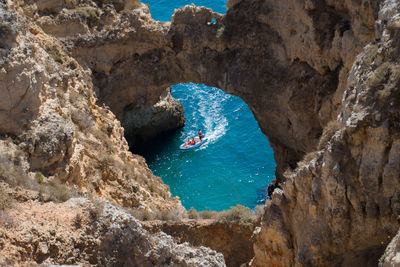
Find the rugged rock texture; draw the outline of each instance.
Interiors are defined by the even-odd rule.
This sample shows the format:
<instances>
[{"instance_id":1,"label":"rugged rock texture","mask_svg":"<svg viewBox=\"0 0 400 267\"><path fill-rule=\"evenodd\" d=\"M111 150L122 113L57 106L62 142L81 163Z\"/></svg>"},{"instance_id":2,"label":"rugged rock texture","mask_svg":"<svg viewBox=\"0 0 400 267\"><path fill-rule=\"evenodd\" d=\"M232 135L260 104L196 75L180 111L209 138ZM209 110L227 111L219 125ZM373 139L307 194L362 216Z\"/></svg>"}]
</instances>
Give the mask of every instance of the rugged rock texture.
<instances>
[{"instance_id":1,"label":"rugged rock texture","mask_svg":"<svg viewBox=\"0 0 400 267\"><path fill-rule=\"evenodd\" d=\"M389 267L400 266L400 250L399 233L397 233L397 234L392 240L387 247L383 255L380 257L379 262L379 266L382 267Z\"/></svg>"},{"instance_id":2,"label":"rugged rock texture","mask_svg":"<svg viewBox=\"0 0 400 267\"><path fill-rule=\"evenodd\" d=\"M148 8L133 1L78 1L46 0L36 1L9 1L6 8L0 7L2 22L0 47L1 51L0 80L2 87L0 110L2 145L16 150L7 154L21 161L8 163L31 171L41 171L47 176L61 180L126 206L179 208L179 202L161 194L167 189L148 170L142 158L130 154L118 121L107 108L96 105L91 82L96 94L126 126L136 110L147 110L156 104L167 87L180 82L196 82L218 87L245 100L274 149L277 163L277 182L283 185L273 192L271 201L267 202L264 218L254 237L254 266L288 266L375 265L386 246L398 230L400 161L399 152L399 98L400 10L398 0L352 0L236 0L227 2L229 9L226 15L217 14L206 8L187 6L176 11L170 23L152 21ZM215 17L216 24L208 24Z\"/></svg>"},{"instance_id":3,"label":"rugged rock texture","mask_svg":"<svg viewBox=\"0 0 400 267\"><path fill-rule=\"evenodd\" d=\"M119 11L109 4L101 9L90 1L85 1L87 6L74 9L67 7L61 11L54 10L52 29L42 26L46 32L59 38L70 53L84 66L90 68L98 97L107 104L125 126L130 124L129 109L148 109L159 101L160 96L168 86L183 82L196 82L218 87L230 93L240 96L249 106L273 146L278 167L277 172L278 179L289 165L292 169L304 154L315 149L324 126L338 114L349 71L356 55L369 42L375 39L374 23L377 17L379 1L273 1L251 0L228 2L230 8L225 16L213 12L209 9L191 6L180 9L173 15L171 22L162 23L152 20L147 6L143 5L131 11ZM69 23L75 22L77 15L88 28L84 31L71 29L68 35L57 34ZM50 20L49 16L40 14L40 20ZM218 23L208 24L214 17ZM82 8L87 12L82 15Z\"/></svg>"},{"instance_id":4,"label":"rugged rock texture","mask_svg":"<svg viewBox=\"0 0 400 267\"><path fill-rule=\"evenodd\" d=\"M35 181L35 174L40 173L39 177L44 176L44 182L58 180L73 186L86 195L103 197L123 206L134 207L151 211L163 209L184 211L179 200L172 198L167 186L163 184L160 178L154 176L148 168L142 157L130 154L121 124L106 107L96 105L96 99L93 93L91 76L72 58L65 54L62 44L55 38L48 35L26 15L35 12L41 13L41 7L45 10L58 7L57 1L41 1L18 8L18 0L5 5L0 3L1 28L0 93L0 150L8 151L0 155L2 166L13 166L30 173L31 181ZM14 179L3 175L3 179ZM19 155L14 157L9 154Z\"/></svg>"},{"instance_id":5,"label":"rugged rock texture","mask_svg":"<svg viewBox=\"0 0 400 267\"><path fill-rule=\"evenodd\" d=\"M282 189L275 190L272 201L267 204L266 216L255 238L255 266L272 264L291 265L371 264L376 261L384 246L397 230L398 198L395 188L399 175L396 167L398 163L396 140L398 128L396 122L397 104L397 69L395 61L397 50L395 26L374 43L363 49L368 43L380 38L387 22L392 20L397 7L394 2L386 1L381 13L381 23L375 24L382 1L273 1L249 0L228 2L229 10L224 17L208 9L190 6L180 9L173 15L171 24L152 21L145 5L131 12L118 14L109 10L109 25L98 23L89 34L65 38L64 43L81 64L91 69L100 97L124 121L126 106L154 105L167 86L181 82L196 82L218 87L229 93L236 94L246 101L274 149L277 162L277 182L283 182ZM283 175L285 168L300 166L293 174ZM321 152L309 155L301 164L297 164L304 155L317 149ZM208 24L215 17L217 24Z\"/></svg>"},{"instance_id":6,"label":"rugged rock texture","mask_svg":"<svg viewBox=\"0 0 400 267\"><path fill-rule=\"evenodd\" d=\"M123 64L128 57L133 57L159 47L168 46L164 36L168 28L163 24L151 20L148 8L144 6L140 9L128 10L139 5L138 1L114 1L112 4L100 1L80 1L78 6L60 0L53 2L58 4L48 5L44 8L39 5L25 5L23 9L33 13L36 8L37 13L30 14L35 18L35 22L47 33L63 40L71 52L84 66L89 67L92 71L98 96L109 106L126 127L127 135L130 139L132 147L152 138L158 134L184 126L184 118L182 106L170 96L155 90L149 90L154 82L148 82L146 77L141 81L134 81L127 79L126 74L133 66L115 71L113 64ZM154 91L149 100L147 95L149 91ZM117 94L113 91L117 88L122 92ZM156 68L147 71L157 72ZM164 91L167 86L163 86Z\"/></svg>"},{"instance_id":7,"label":"rugged rock texture","mask_svg":"<svg viewBox=\"0 0 400 267\"><path fill-rule=\"evenodd\" d=\"M159 135L183 127L185 123L184 110L182 104L171 96L171 88L168 88L160 97L159 101L154 105L150 107L148 106L144 106L137 108L131 107L126 109L124 115L124 126L126 139L131 141L129 143L131 151L135 151L145 149L145 143Z\"/></svg>"},{"instance_id":8,"label":"rugged rock texture","mask_svg":"<svg viewBox=\"0 0 400 267\"><path fill-rule=\"evenodd\" d=\"M42 204L35 201L17 203L6 213L0 213L0 264L6 266L21 264L78 264L84 266L225 266L223 255L208 248L203 247L193 248L186 243L180 244L175 243L171 237L163 233L150 235L147 231L143 229L139 222L121 209L111 205L107 202L101 201L92 202L82 198L75 198L61 204L47 203Z\"/></svg>"},{"instance_id":9,"label":"rugged rock texture","mask_svg":"<svg viewBox=\"0 0 400 267\"><path fill-rule=\"evenodd\" d=\"M399 140L400 128L399 120L400 112L400 67L398 59L400 23L399 3L395 1L385 1L380 11L378 24L384 27L378 32L380 40L367 45L358 56L350 72L337 122L328 124L322 137L321 150L308 156L293 173L288 174L282 190L275 190L271 201L267 202L266 214L255 240L255 251L254 266L264 266L272 263L287 266L326 266L339 265L376 266L386 245L398 230L398 216L400 212L399 186L400 168Z\"/></svg>"},{"instance_id":10,"label":"rugged rock texture","mask_svg":"<svg viewBox=\"0 0 400 267\"><path fill-rule=\"evenodd\" d=\"M255 226L254 224L226 223L220 222L213 220L186 220L178 222L170 221L165 222L161 221L148 221L142 222L143 227L150 232L153 233L163 232L173 237L178 243L187 242L194 246L206 246L223 254L226 262L227 266L240 266L249 262L254 255L252 247L251 237Z\"/></svg>"}]
</instances>

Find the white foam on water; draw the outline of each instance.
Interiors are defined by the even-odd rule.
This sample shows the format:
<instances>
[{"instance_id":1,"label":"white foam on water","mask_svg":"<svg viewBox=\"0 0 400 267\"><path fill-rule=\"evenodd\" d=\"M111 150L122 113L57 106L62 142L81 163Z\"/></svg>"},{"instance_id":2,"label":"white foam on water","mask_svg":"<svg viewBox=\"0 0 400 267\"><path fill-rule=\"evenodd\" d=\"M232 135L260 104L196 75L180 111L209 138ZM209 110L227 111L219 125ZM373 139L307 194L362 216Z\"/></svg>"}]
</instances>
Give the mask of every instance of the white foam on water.
<instances>
[{"instance_id":1,"label":"white foam on water","mask_svg":"<svg viewBox=\"0 0 400 267\"><path fill-rule=\"evenodd\" d=\"M186 86L187 94L178 100L186 101L190 98L192 99L191 104L193 109L189 116L187 116L187 120L190 120L191 125L189 130L187 127L183 137L183 142L198 135L198 129L201 129L208 141L198 149L205 149L210 144L214 144L219 139L225 135L229 124L227 119L224 115L224 104L231 96L216 88L211 88L197 84L190 83L185 85Z\"/></svg>"},{"instance_id":2,"label":"white foam on water","mask_svg":"<svg viewBox=\"0 0 400 267\"><path fill-rule=\"evenodd\" d=\"M238 112L242 109L243 105L241 105L232 112L234 113Z\"/></svg>"},{"instance_id":3,"label":"white foam on water","mask_svg":"<svg viewBox=\"0 0 400 267\"><path fill-rule=\"evenodd\" d=\"M223 137L226 133L228 125L228 121L223 112L223 103L228 99L229 95L227 95L223 92L218 89L214 88L210 91L206 90L198 85L193 85L192 90L196 91L196 95L197 95L199 99L198 106L199 116L203 118L204 122L199 128L196 123L196 128L204 129L203 132L208 140L206 144L200 147L200 149L205 149L208 145L216 142L219 138Z\"/></svg>"}]
</instances>

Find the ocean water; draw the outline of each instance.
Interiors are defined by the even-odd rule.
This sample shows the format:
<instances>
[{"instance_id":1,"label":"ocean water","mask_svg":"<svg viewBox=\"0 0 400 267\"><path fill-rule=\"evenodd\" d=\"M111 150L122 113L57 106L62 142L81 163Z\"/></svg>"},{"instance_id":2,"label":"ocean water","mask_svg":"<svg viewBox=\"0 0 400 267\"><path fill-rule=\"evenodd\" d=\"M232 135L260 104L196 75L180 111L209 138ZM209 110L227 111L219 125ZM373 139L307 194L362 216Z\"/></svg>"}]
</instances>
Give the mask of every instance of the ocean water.
<instances>
[{"instance_id":1,"label":"ocean water","mask_svg":"<svg viewBox=\"0 0 400 267\"><path fill-rule=\"evenodd\" d=\"M189 1L183 0L142 0L141 3L149 4L152 17L157 20L162 21L170 21L171 17L174 12L174 10L184 6L194 4L198 6L204 6L210 8L215 12L222 13L222 14L226 13L226 0L193 0Z\"/></svg>"},{"instance_id":2,"label":"ocean water","mask_svg":"<svg viewBox=\"0 0 400 267\"><path fill-rule=\"evenodd\" d=\"M252 208L265 202L267 195L267 187L274 177L275 165L272 149L269 145L267 138L263 135L248 106L238 97L227 94L220 89L198 84L188 84L172 85L172 95L182 103L185 110L186 124L184 128L153 142L144 153L147 163L154 174L161 177L164 182L170 186L171 193L175 196L179 196L185 208L189 209L193 207L198 210L211 210L220 211L239 204ZM192 1L172 0L143 0L142 2L149 4L153 19L169 21L175 9L191 3L212 8L215 12L226 13L226 1L218 0L196 0ZM189 138L196 136L198 128L202 130L209 142L196 149L182 152L178 147Z\"/></svg>"}]
</instances>

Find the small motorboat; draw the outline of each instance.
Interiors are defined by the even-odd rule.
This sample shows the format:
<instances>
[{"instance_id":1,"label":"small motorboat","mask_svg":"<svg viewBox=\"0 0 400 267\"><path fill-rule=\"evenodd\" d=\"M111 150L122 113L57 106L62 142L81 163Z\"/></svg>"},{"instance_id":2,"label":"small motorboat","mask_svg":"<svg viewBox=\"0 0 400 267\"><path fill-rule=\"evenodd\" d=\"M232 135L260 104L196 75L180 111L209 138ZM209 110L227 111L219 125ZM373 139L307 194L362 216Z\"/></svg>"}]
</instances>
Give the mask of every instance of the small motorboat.
<instances>
[{"instance_id":1,"label":"small motorboat","mask_svg":"<svg viewBox=\"0 0 400 267\"><path fill-rule=\"evenodd\" d=\"M194 139L196 143L194 145L190 145L186 143L183 143L180 147L181 150L186 150L193 149L199 147L206 142L207 142L207 140L209 139L205 138L204 139L200 141L200 138L196 137Z\"/></svg>"}]
</instances>

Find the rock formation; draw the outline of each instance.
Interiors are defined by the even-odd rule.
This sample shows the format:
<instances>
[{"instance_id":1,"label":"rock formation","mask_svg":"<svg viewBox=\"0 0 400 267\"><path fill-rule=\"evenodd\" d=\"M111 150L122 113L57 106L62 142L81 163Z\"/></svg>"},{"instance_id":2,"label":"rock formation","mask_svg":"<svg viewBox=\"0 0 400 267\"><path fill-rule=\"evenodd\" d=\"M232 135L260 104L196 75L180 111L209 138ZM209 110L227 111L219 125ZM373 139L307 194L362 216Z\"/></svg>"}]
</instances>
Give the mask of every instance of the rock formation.
<instances>
[{"instance_id":1,"label":"rock formation","mask_svg":"<svg viewBox=\"0 0 400 267\"><path fill-rule=\"evenodd\" d=\"M145 138L156 134L151 121L170 116L159 110L171 110L175 123L170 128L182 122L180 108L160 107L157 103L168 86L184 82L204 83L240 97L248 104L263 131L268 137L275 153L277 182L283 185L273 191L271 200L267 201L262 222L255 232L253 266L285 266L376 265L386 246L398 231L400 159L399 152L399 103L400 6L397 0L236 0L228 1L227 15L218 14L207 8L187 6L176 11L170 22L157 22L152 19L148 7L135 1L40 0L36 1L9 1L0 5L0 89L0 124L2 160L10 167L1 171L19 169L44 182L59 180L76 187L84 193L109 199L120 205L147 209L173 209L184 212L178 200L172 199L165 185L149 171L143 159L129 152L119 120L129 129L130 125ZM387 256L396 253L396 238L387 249ZM382 264L396 261L396 255L382 258ZM138 114L144 114L148 122L138 120Z\"/></svg>"},{"instance_id":2,"label":"rock formation","mask_svg":"<svg viewBox=\"0 0 400 267\"><path fill-rule=\"evenodd\" d=\"M338 114L348 73L356 56L367 43L376 39L374 26L379 3L375 1L360 2L336 1L325 3L293 0L284 2L268 1L240 1L227 3L230 7L225 17L209 9L191 6L180 9L172 16L171 23L153 21L146 5L130 11L124 10L119 12L110 5L102 8L86 7L88 14L81 21L86 22L88 30L83 33L70 30L68 36L58 34L81 13L68 8L55 13L51 28L43 28L47 33L56 36L81 65L91 70L97 94L125 125L129 125L129 110L153 106L168 86L179 83L195 82L217 87L241 97L249 106L274 149L277 163L277 175L280 179L287 166L294 167L304 154L315 149L324 126ZM48 16L42 15L38 21L48 20ZM214 17L216 24L209 24Z\"/></svg>"},{"instance_id":3,"label":"rock formation","mask_svg":"<svg viewBox=\"0 0 400 267\"><path fill-rule=\"evenodd\" d=\"M29 202L15 204L13 208L8 211L7 217L2 213L0 217L0 242L1 246L0 255L0 264L5 266L18 264L78 264L82 266L225 266L223 255L208 248L203 247L193 248L186 243L180 244L175 243L171 237L163 233L155 234L149 234L136 219L121 209L111 205L104 201L96 201L92 202L81 198L75 198L61 204Z\"/></svg>"},{"instance_id":4,"label":"rock formation","mask_svg":"<svg viewBox=\"0 0 400 267\"><path fill-rule=\"evenodd\" d=\"M1 134L0 149L8 152L0 154L2 166L9 165L29 173L30 179L35 181L35 174L45 177L44 182L58 180L75 187L88 196L101 196L123 206L140 208L149 210L170 209L184 210L178 199L172 198L167 186L163 184L160 178L154 176L148 168L143 158L129 152L123 129L114 115L107 107L96 104L90 73L84 70L77 61L66 54L64 46L55 38L45 33L31 16L37 16L37 12L49 12L50 8L59 8L58 1L41 1L24 4L16 2L0 5L1 33L0 49L1 53L0 70L0 130Z\"/></svg>"},{"instance_id":5,"label":"rock formation","mask_svg":"<svg viewBox=\"0 0 400 267\"><path fill-rule=\"evenodd\" d=\"M398 230L399 199L397 190L400 173L400 158L398 153L399 131L399 94L398 29L399 3L394 1L385 1L381 6L377 23L377 40L368 44L356 58L348 76L338 119L326 126L320 141L319 151L306 156L295 171L287 174L287 178L283 184L283 190L275 190L272 196L272 201L268 201L264 219L255 239L255 257L253 261L254 267L273 263L288 266L296 265L309 266L343 265L375 266L383 253L385 247Z\"/></svg>"},{"instance_id":6,"label":"rock formation","mask_svg":"<svg viewBox=\"0 0 400 267\"><path fill-rule=\"evenodd\" d=\"M398 266L400 265L399 244L400 246L399 239L399 233L397 233L397 234L392 240L387 247L385 251L381 256L379 259L379 265L377 266L384 267Z\"/></svg>"},{"instance_id":7,"label":"rock formation","mask_svg":"<svg viewBox=\"0 0 400 267\"><path fill-rule=\"evenodd\" d=\"M227 266L240 266L249 262L254 255L253 252L251 238L254 228L254 223L249 223L245 224L236 222L222 222L220 221L199 219L197 220L185 220L176 222L172 221L154 221L142 222L143 227L150 232L153 233L163 232L171 236L179 243L187 242L191 245L196 246L206 246L223 254L226 262Z\"/></svg>"},{"instance_id":8,"label":"rock formation","mask_svg":"<svg viewBox=\"0 0 400 267\"><path fill-rule=\"evenodd\" d=\"M155 104L151 106L142 106L137 108L131 107L125 109L124 114L124 122L123 126L125 131L125 135L131 148L131 151L140 151L146 148L145 146L148 141L163 133L169 132L177 129L183 127L185 122L184 111L182 104L171 96L171 88L168 88L160 97L159 101Z\"/></svg>"}]
</instances>

